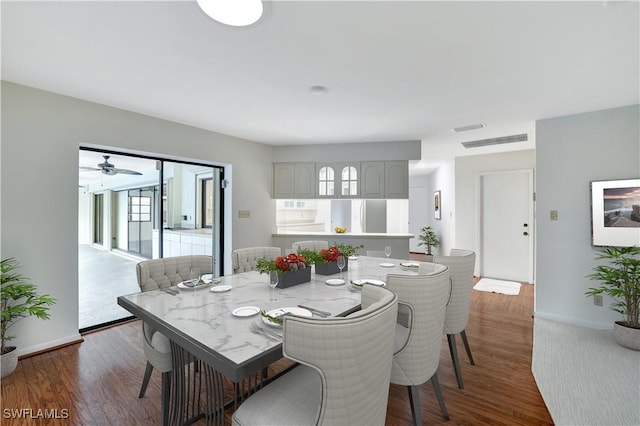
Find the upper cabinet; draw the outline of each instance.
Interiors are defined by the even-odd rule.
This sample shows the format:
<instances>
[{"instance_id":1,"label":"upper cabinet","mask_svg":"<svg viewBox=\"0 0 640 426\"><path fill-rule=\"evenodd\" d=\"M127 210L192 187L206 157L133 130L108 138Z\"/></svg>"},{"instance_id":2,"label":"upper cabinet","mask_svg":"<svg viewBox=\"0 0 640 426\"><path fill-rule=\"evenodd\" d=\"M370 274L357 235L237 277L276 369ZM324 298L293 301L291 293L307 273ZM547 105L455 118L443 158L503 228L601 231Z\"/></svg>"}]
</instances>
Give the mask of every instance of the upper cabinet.
<instances>
[{"instance_id":1,"label":"upper cabinet","mask_svg":"<svg viewBox=\"0 0 640 426\"><path fill-rule=\"evenodd\" d=\"M385 161L385 198L404 199L408 198L408 161Z\"/></svg>"},{"instance_id":2,"label":"upper cabinet","mask_svg":"<svg viewBox=\"0 0 640 426\"><path fill-rule=\"evenodd\" d=\"M300 199L321 198L337 199L342 198L382 199L387 198L408 198L408 161L367 161L363 162L313 163L304 162L274 163L273 198L296 198Z\"/></svg>"},{"instance_id":3,"label":"upper cabinet","mask_svg":"<svg viewBox=\"0 0 640 426\"><path fill-rule=\"evenodd\" d=\"M315 173L316 173L317 198L336 198L337 194L336 189L336 165L333 163L316 163Z\"/></svg>"},{"instance_id":4,"label":"upper cabinet","mask_svg":"<svg viewBox=\"0 0 640 426\"><path fill-rule=\"evenodd\" d=\"M343 162L341 163L316 163L316 172L317 198L328 198L332 199L341 198L360 198L360 179L360 162Z\"/></svg>"},{"instance_id":5,"label":"upper cabinet","mask_svg":"<svg viewBox=\"0 0 640 426\"><path fill-rule=\"evenodd\" d=\"M301 199L310 199L316 197L316 192L315 163L299 162L294 163L273 163L273 198L286 199L298 198Z\"/></svg>"},{"instance_id":6,"label":"upper cabinet","mask_svg":"<svg viewBox=\"0 0 640 426\"><path fill-rule=\"evenodd\" d=\"M367 199L376 198L384 198L385 194L385 161L372 161L370 162L361 162L361 198Z\"/></svg>"},{"instance_id":7,"label":"upper cabinet","mask_svg":"<svg viewBox=\"0 0 640 426\"><path fill-rule=\"evenodd\" d=\"M337 194L339 198L360 198L360 162L343 162L337 164L338 183L339 193Z\"/></svg>"}]
</instances>

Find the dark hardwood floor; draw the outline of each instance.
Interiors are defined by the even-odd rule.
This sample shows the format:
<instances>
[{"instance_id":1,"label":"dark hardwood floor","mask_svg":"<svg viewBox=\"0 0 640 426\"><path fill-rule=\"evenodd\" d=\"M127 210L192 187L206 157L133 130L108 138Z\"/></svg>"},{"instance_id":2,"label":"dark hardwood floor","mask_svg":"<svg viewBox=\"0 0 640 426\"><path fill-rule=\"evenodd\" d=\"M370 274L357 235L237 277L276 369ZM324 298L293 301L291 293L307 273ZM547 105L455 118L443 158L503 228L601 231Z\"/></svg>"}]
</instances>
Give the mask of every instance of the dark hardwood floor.
<instances>
[{"instance_id":1,"label":"dark hardwood floor","mask_svg":"<svg viewBox=\"0 0 640 426\"><path fill-rule=\"evenodd\" d=\"M1 425L152 425L160 424L160 375L155 371L144 399L138 398L145 362L141 346L141 325L138 320L84 335L84 342L20 360L17 370L2 381L2 416ZM465 388L458 389L445 337L443 341L438 375L450 417L449 423L442 418L430 382L420 388L422 418L425 424L445 425L552 425L552 421L535 383L531 371L533 320L533 286L523 285L519 297L473 291L470 318L467 332L476 365L469 364L460 339L458 343ZM387 425L411 425L411 416L406 387L391 385L388 406ZM31 409L30 416L37 417L40 410L49 410L63 419L11 419L11 410ZM287 361L273 365L274 371L286 366ZM226 424L230 424L231 410L226 410Z\"/></svg>"}]
</instances>

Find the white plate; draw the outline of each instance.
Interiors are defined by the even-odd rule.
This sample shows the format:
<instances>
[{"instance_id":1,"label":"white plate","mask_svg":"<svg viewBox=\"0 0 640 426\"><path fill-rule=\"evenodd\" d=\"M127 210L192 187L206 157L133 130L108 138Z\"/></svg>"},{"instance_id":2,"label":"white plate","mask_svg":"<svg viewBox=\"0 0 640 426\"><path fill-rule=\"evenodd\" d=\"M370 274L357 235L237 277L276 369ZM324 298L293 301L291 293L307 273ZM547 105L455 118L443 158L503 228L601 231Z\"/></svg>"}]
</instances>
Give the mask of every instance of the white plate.
<instances>
[{"instance_id":1,"label":"white plate","mask_svg":"<svg viewBox=\"0 0 640 426\"><path fill-rule=\"evenodd\" d=\"M387 267L387 268L395 266L395 264L393 263L388 263L384 262L386 263L380 263L380 266L383 267Z\"/></svg>"},{"instance_id":2,"label":"white plate","mask_svg":"<svg viewBox=\"0 0 640 426\"><path fill-rule=\"evenodd\" d=\"M177 284L177 286L178 288L186 290L198 290L204 288L209 287L211 283L201 283L198 285L194 287L188 286L183 283L185 282L181 282Z\"/></svg>"},{"instance_id":3,"label":"white plate","mask_svg":"<svg viewBox=\"0 0 640 426\"><path fill-rule=\"evenodd\" d=\"M287 313L298 316L311 318L313 316L312 312L306 309L297 307L286 307L284 308L280 308L271 310L267 312L267 315L274 317L278 317L283 315ZM276 327L281 327L281 325L269 321L266 317L262 316L261 318L264 323L271 326Z\"/></svg>"},{"instance_id":4,"label":"white plate","mask_svg":"<svg viewBox=\"0 0 640 426\"><path fill-rule=\"evenodd\" d=\"M210 291L213 292L224 292L228 291L232 289L232 286L230 285L218 285L220 286L216 286L212 287Z\"/></svg>"},{"instance_id":5,"label":"white plate","mask_svg":"<svg viewBox=\"0 0 640 426\"><path fill-rule=\"evenodd\" d=\"M235 309L232 311L232 315L238 317L249 317L257 314L260 312L260 308L255 306L243 306L245 307L240 307Z\"/></svg>"},{"instance_id":6,"label":"white plate","mask_svg":"<svg viewBox=\"0 0 640 426\"><path fill-rule=\"evenodd\" d=\"M384 287L387 285L384 281L373 279L357 279L352 281L354 282L354 283L359 285L363 285L367 284ZM353 286L356 287L358 286Z\"/></svg>"},{"instance_id":7,"label":"white plate","mask_svg":"<svg viewBox=\"0 0 640 426\"><path fill-rule=\"evenodd\" d=\"M326 279L326 284L334 286L346 284L344 283L346 282L342 279L328 279L327 281Z\"/></svg>"}]
</instances>

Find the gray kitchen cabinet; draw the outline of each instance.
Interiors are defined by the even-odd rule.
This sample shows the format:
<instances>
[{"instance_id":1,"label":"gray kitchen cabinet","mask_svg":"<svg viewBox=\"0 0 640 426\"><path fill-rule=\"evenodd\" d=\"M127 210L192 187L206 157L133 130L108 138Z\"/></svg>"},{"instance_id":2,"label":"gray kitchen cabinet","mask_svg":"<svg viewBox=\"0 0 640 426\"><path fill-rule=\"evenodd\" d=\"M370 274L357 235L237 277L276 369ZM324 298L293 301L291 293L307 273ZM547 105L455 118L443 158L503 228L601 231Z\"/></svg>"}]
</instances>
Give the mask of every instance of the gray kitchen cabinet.
<instances>
[{"instance_id":1,"label":"gray kitchen cabinet","mask_svg":"<svg viewBox=\"0 0 640 426\"><path fill-rule=\"evenodd\" d=\"M390 199L408 199L408 161L385 161L385 198Z\"/></svg>"},{"instance_id":2,"label":"gray kitchen cabinet","mask_svg":"<svg viewBox=\"0 0 640 426\"><path fill-rule=\"evenodd\" d=\"M360 182L361 198L365 199L380 198L384 198L385 184L385 161L369 161L360 163L360 171L361 177Z\"/></svg>"},{"instance_id":3,"label":"gray kitchen cabinet","mask_svg":"<svg viewBox=\"0 0 640 426\"><path fill-rule=\"evenodd\" d=\"M315 163L307 162L273 163L273 198L280 199L311 199L316 197Z\"/></svg>"}]
</instances>

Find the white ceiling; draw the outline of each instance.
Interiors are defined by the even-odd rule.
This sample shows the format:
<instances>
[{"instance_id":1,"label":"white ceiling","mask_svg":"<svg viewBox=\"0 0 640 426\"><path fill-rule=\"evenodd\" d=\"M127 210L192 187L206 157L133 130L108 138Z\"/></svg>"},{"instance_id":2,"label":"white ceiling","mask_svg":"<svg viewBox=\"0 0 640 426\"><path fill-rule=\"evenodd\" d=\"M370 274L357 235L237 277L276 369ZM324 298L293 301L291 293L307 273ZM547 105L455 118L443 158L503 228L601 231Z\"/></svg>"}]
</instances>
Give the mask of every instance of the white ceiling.
<instances>
[{"instance_id":1,"label":"white ceiling","mask_svg":"<svg viewBox=\"0 0 640 426\"><path fill-rule=\"evenodd\" d=\"M531 141L506 147L511 150L534 147L534 120L640 103L639 2L505 2L289 1L268 3L266 16L255 26L244 28L227 27L206 17L194 1L36 2L2 2L2 79L269 144L295 144L413 140L423 140L423 160L412 168L413 173L429 170L445 157L490 152L497 148L463 149L458 142L528 132ZM484 122L487 128L455 135L450 128ZM330 89L326 95L312 94L309 87L320 84Z\"/></svg>"}]
</instances>

